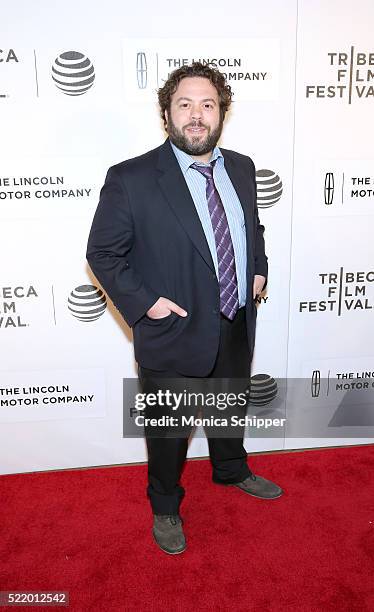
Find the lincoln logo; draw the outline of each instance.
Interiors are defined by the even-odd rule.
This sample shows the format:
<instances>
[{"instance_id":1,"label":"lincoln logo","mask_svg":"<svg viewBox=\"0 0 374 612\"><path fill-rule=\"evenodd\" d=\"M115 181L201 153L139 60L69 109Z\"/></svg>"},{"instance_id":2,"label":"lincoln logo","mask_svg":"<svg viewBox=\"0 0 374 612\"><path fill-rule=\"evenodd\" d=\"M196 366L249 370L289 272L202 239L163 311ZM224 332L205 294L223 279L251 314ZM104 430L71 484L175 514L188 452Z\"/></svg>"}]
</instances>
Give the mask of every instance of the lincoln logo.
<instances>
[{"instance_id":1,"label":"lincoln logo","mask_svg":"<svg viewBox=\"0 0 374 612\"><path fill-rule=\"evenodd\" d=\"M312 397L319 397L320 391L320 371L318 370L314 370L312 374L311 381L311 393Z\"/></svg>"},{"instance_id":2,"label":"lincoln logo","mask_svg":"<svg viewBox=\"0 0 374 612\"><path fill-rule=\"evenodd\" d=\"M137 55L136 66L137 80L139 89L145 89L147 86L147 63L146 56L144 52L138 52Z\"/></svg>"},{"instance_id":3,"label":"lincoln logo","mask_svg":"<svg viewBox=\"0 0 374 612\"><path fill-rule=\"evenodd\" d=\"M327 172L325 177L324 194L325 204L330 206L333 202L334 192L334 176L332 172Z\"/></svg>"}]
</instances>

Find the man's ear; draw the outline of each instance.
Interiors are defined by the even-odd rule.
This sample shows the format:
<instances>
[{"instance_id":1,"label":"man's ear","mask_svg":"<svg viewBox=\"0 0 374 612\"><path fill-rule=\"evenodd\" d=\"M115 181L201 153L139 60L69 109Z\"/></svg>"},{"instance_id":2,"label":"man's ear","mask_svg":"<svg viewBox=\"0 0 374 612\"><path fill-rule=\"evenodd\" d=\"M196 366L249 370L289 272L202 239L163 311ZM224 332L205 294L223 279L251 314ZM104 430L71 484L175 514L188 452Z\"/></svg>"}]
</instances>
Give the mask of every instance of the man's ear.
<instances>
[{"instance_id":1,"label":"man's ear","mask_svg":"<svg viewBox=\"0 0 374 612\"><path fill-rule=\"evenodd\" d=\"M164 113L165 115L165 128L167 131L168 119L168 112L166 108Z\"/></svg>"}]
</instances>

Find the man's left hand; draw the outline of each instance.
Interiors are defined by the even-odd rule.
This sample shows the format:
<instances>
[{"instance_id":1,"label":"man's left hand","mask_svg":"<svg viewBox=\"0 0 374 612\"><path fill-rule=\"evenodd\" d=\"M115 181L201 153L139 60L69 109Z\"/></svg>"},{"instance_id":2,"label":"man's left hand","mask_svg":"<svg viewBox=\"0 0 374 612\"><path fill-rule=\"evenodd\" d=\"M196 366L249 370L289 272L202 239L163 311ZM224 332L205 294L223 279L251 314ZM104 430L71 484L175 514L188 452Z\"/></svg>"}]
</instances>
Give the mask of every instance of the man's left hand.
<instances>
[{"instance_id":1,"label":"man's left hand","mask_svg":"<svg viewBox=\"0 0 374 612\"><path fill-rule=\"evenodd\" d=\"M267 278L261 275L256 275L254 276L253 287L253 299L255 299L261 292L265 284L266 279Z\"/></svg>"}]
</instances>

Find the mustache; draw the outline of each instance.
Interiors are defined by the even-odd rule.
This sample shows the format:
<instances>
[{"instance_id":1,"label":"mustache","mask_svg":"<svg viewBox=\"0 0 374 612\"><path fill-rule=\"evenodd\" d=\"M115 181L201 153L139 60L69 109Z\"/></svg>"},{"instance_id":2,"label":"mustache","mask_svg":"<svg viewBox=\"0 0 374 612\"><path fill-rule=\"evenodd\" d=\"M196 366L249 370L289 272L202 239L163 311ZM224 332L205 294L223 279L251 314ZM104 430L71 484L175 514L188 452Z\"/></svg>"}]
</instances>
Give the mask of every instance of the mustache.
<instances>
[{"instance_id":1,"label":"mustache","mask_svg":"<svg viewBox=\"0 0 374 612\"><path fill-rule=\"evenodd\" d=\"M183 129L192 128L198 128L202 127L206 129L209 129L207 125L206 125L200 121L193 121L186 125L185 125Z\"/></svg>"}]
</instances>

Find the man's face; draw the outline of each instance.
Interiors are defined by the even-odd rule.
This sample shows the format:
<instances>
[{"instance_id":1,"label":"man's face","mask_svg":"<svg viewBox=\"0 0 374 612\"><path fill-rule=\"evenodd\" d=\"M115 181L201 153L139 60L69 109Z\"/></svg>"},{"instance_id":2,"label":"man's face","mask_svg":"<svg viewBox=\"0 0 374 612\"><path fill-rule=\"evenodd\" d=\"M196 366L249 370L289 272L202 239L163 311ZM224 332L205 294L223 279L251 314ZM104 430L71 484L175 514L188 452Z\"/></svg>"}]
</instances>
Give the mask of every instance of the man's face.
<instances>
[{"instance_id":1,"label":"man's face","mask_svg":"<svg viewBox=\"0 0 374 612\"><path fill-rule=\"evenodd\" d=\"M223 121L220 117L220 110L217 90L206 77L185 77L180 82L177 89L171 99L170 111L166 113L168 135L172 143L185 152L196 158L205 157L211 152L216 145L222 132Z\"/></svg>"}]
</instances>

